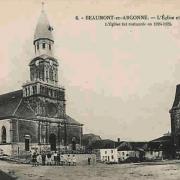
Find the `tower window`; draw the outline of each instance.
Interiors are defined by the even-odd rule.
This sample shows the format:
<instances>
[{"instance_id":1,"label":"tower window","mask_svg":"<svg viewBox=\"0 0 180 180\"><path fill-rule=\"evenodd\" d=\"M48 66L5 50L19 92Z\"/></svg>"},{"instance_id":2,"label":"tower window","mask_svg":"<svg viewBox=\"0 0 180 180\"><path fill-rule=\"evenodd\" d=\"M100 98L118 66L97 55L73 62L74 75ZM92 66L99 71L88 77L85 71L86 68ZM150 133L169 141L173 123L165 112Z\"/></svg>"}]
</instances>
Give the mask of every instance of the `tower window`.
<instances>
[{"instance_id":1,"label":"tower window","mask_svg":"<svg viewBox=\"0 0 180 180\"><path fill-rule=\"evenodd\" d=\"M1 139L2 137L2 143L6 143L6 129L3 125L2 130L2 134Z\"/></svg>"},{"instance_id":2,"label":"tower window","mask_svg":"<svg viewBox=\"0 0 180 180\"><path fill-rule=\"evenodd\" d=\"M49 50L51 50L51 44L49 44Z\"/></svg>"},{"instance_id":3,"label":"tower window","mask_svg":"<svg viewBox=\"0 0 180 180\"><path fill-rule=\"evenodd\" d=\"M45 49L45 43L42 44L43 49Z\"/></svg>"},{"instance_id":4,"label":"tower window","mask_svg":"<svg viewBox=\"0 0 180 180\"><path fill-rule=\"evenodd\" d=\"M39 43L37 43L37 50L39 50Z\"/></svg>"}]
</instances>

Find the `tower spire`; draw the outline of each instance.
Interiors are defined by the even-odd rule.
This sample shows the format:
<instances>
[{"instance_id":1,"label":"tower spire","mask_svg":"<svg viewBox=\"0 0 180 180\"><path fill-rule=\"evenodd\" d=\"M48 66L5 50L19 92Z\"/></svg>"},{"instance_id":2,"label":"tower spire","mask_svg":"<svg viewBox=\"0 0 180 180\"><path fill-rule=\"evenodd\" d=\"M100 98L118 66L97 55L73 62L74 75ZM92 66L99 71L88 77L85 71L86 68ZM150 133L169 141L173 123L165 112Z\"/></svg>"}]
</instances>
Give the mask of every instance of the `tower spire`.
<instances>
[{"instance_id":1,"label":"tower spire","mask_svg":"<svg viewBox=\"0 0 180 180\"><path fill-rule=\"evenodd\" d=\"M41 2L42 8L41 6L41 11L44 11L44 7L45 3L44 1Z\"/></svg>"},{"instance_id":2,"label":"tower spire","mask_svg":"<svg viewBox=\"0 0 180 180\"><path fill-rule=\"evenodd\" d=\"M53 29L49 22L49 21L46 14L44 10L44 0L43 0L41 4L42 4L42 7L40 16L35 30L34 39L33 43L35 48L35 55L37 55L38 56L44 54L53 56L53 47L54 41L52 31Z\"/></svg>"}]
</instances>

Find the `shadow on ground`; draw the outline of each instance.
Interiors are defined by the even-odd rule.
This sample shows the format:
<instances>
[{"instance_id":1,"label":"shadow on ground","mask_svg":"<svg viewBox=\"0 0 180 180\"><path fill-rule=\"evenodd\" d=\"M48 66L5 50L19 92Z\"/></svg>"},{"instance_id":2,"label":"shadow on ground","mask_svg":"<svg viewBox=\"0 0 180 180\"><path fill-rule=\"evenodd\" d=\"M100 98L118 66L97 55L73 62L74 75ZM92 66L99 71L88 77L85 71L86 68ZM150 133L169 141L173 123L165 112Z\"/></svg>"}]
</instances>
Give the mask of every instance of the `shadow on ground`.
<instances>
[{"instance_id":1,"label":"shadow on ground","mask_svg":"<svg viewBox=\"0 0 180 180\"><path fill-rule=\"evenodd\" d=\"M0 170L0 180L16 180L17 178L11 176Z\"/></svg>"}]
</instances>

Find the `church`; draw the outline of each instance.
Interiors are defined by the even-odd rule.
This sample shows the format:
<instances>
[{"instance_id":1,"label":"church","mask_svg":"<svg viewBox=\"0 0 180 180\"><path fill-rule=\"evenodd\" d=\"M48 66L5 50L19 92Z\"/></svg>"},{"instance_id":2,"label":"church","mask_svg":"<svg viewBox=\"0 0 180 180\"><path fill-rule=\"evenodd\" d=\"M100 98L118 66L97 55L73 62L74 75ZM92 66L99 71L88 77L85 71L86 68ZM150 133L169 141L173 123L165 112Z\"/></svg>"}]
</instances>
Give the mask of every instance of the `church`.
<instances>
[{"instance_id":1,"label":"church","mask_svg":"<svg viewBox=\"0 0 180 180\"><path fill-rule=\"evenodd\" d=\"M44 10L42 10L35 31L33 43L34 49L34 58L29 62L30 76L30 80L22 85L22 89L5 94L0 95L0 149L4 154L11 155L20 155L25 153L34 149L40 149L59 150L62 148L71 148L72 150L76 150L76 148L81 146L82 129L83 125L66 114L66 106L65 91L64 87L58 85L58 71L59 63L53 54L54 46L53 29L49 22L46 14Z\"/></svg>"}]
</instances>

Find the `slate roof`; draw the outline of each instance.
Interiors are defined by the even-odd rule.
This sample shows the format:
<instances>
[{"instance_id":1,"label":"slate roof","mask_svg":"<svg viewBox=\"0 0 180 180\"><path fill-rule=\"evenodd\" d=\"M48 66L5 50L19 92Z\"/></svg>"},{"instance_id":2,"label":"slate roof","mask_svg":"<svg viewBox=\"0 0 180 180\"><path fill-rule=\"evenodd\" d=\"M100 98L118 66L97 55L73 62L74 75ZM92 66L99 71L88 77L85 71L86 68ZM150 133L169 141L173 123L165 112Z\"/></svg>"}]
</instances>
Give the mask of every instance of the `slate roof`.
<instances>
[{"instance_id":1,"label":"slate roof","mask_svg":"<svg viewBox=\"0 0 180 180\"><path fill-rule=\"evenodd\" d=\"M14 116L14 114L17 108L21 101L22 97L22 90L18 90L18 91L11 92L6 94L0 95L0 119L1 119Z\"/></svg>"},{"instance_id":2,"label":"slate roof","mask_svg":"<svg viewBox=\"0 0 180 180\"><path fill-rule=\"evenodd\" d=\"M153 140L150 142L170 142L171 140L171 136L170 135L168 136L163 136Z\"/></svg>"},{"instance_id":3,"label":"slate roof","mask_svg":"<svg viewBox=\"0 0 180 180\"><path fill-rule=\"evenodd\" d=\"M117 147L118 151L125 151L138 150L142 150L143 152L145 145L148 143L146 142L125 142L127 141L124 142Z\"/></svg>"},{"instance_id":4,"label":"slate roof","mask_svg":"<svg viewBox=\"0 0 180 180\"><path fill-rule=\"evenodd\" d=\"M123 142L116 142L112 140L106 139L104 140L97 140L92 142L87 148L90 149L111 149L115 148L121 144Z\"/></svg>"},{"instance_id":5,"label":"slate roof","mask_svg":"<svg viewBox=\"0 0 180 180\"><path fill-rule=\"evenodd\" d=\"M35 114L31 108L29 106L24 100L22 96L23 96L23 94L22 90L17 90L19 91L16 91L5 94L0 95L0 119L2 119L14 117L26 119L34 119L36 118Z\"/></svg>"},{"instance_id":6,"label":"slate roof","mask_svg":"<svg viewBox=\"0 0 180 180\"><path fill-rule=\"evenodd\" d=\"M172 147L172 142L171 135L165 135L163 136L162 136L147 143L146 148L146 150L166 150L166 151L171 149Z\"/></svg>"},{"instance_id":7,"label":"slate roof","mask_svg":"<svg viewBox=\"0 0 180 180\"><path fill-rule=\"evenodd\" d=\"M66 123L74 125L83 125L81 124L77 121L71 117L67 115L66 116Z\"/></svg>"},{"instance_id":8,"label":"slate roof","mask_svg":"<svg viewBox=\"0 0 180 180\"><path fill-rule=\"evenodd\" d=\"M0 120L3 119L10 118L14 118L31 119L29 120L37 119L37 117L35 113L28 103L27 102L23 97L23 93L22 90L18 90L9 93L0 95ZM83 125L71 117L67 115L66 116L66 122L67 124L76 125Z\"/></svg>"},{"instance_id":9,"label":"slate roof","mask_svg":"<svg viewBox=\"0 0 180 180\"><path fill-rule=\"evenodd\" d=\"M41 14L38 21L35 32L34 37L34 41L36 41L36 40L41 38L45 38L49 39L53 41L53 36L50 28L51 28L49 21L45 12L43 11L41 11Z\"/></svg>"}]
</instances>

